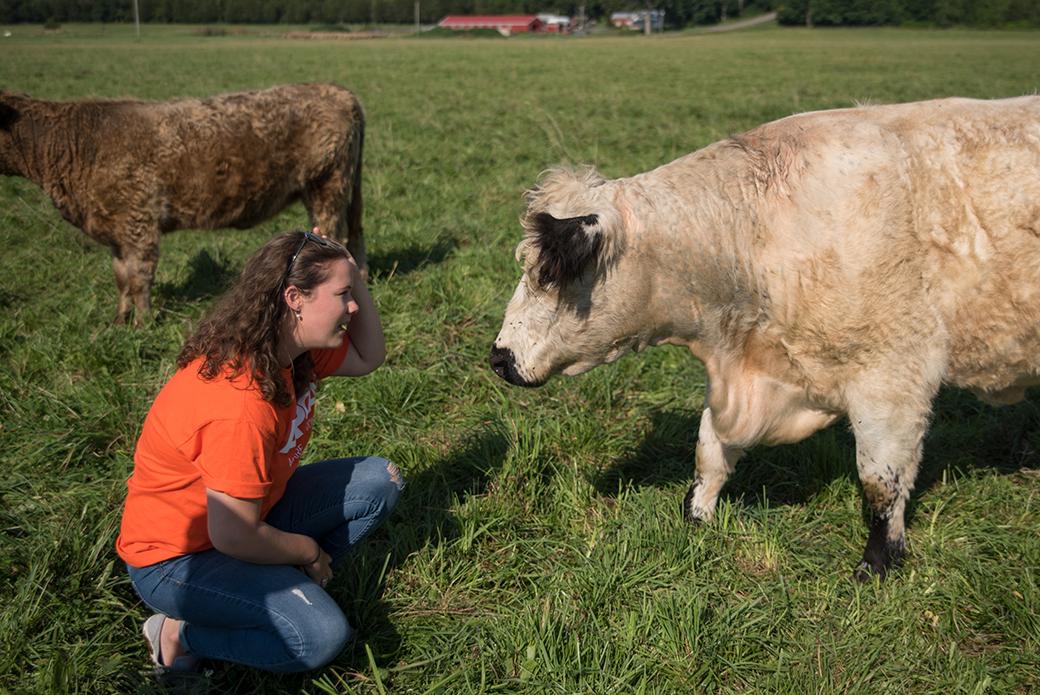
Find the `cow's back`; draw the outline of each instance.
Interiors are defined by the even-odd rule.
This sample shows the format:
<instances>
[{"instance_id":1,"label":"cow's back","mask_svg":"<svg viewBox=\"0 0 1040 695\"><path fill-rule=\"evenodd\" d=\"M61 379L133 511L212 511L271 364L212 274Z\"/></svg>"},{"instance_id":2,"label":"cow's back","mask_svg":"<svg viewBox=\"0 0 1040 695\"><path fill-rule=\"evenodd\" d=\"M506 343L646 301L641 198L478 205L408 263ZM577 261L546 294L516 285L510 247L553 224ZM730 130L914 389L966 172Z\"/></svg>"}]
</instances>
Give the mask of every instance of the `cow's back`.
<instances>
[{"instance_id":1,"label":"cow's back","mask_svg":"<svg viewBox=\"0 0 1040 695\"><path fill-rule=\"evenodd\" d=\"M725 170L731 190L723 196L743 202L750 211L737 226L733 248L746 250L765 301L763 326L784 341L811 371L833 375L822 388L836 389L854 365L870 368L870 360L925 353L941 361L944 381L990 393L1037 381L1032 375L1040 374L1040 153L1040 96L990 101L956 99L808 113L773 122L661 168L701 166L708 159Z\"/></svg>"},{"instance_id":2,"label":"cow's back","mask_svg":"<svg viewBox=\"0 0 1040 695\"><path fill-rule=\"evenodd\" d=\"M158 175L167 187L164 227L172 229L185 228L251 227L275 214L300 195L301 190L329 176L344 175L360 140L365 115L352 92L332 84L292 84L259 91L237 93L199 100L185 100L155 105L159 115L157 159L161 164Z\"/></svg>"},{"instance_id":3,"label":"cow's back","mask_svg":"<svg viewBox=\"0 0 1040 695\"><path fill-rule=\"evenodd\" d=\"M925 297L939 311L948 336L946 381L991 394L1022 384L1034 384L1040 371L1040 100L1039 96L989 101L951 99L892 108L888 121L907 149L907 184L912 202L911 228L921 247Z\"/></svg>"},{"instance_id":4,"label":"cow's back","mask_svg":"<svg viewBox=\"0 0 1040 695\"><path fill-rule=\"evenodd\" d=\"M984 392L997 392L1019 383L1032 384L1040 370L1040 110L1040 96L991 101L944 100L932 114L932 120L910 142L915 205L913 222L927 260L925 270L930 272L930 298L941 311L949 334L949 382Z\"/></svg>"}]
</instances>

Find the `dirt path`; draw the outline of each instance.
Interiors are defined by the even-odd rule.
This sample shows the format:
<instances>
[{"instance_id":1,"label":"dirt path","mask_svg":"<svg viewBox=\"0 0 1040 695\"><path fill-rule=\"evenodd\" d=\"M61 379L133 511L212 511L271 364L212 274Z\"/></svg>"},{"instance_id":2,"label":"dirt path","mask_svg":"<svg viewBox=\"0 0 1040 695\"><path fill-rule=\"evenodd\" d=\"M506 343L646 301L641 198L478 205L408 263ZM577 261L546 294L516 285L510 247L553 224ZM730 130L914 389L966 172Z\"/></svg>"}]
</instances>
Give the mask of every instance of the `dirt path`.
<instances>
[{"instance_id":1,"label":"dirt path","mask_svg":"<svg viewBox=\"0 0 1040 695\"><path fill-rule=\"evenodd\" d=\"M777 20L777 12L773 12L751 19L726 25L709 27L689 33L707 33L734 30L739 29L758 24Z\"/></svg>"}]
</instances>

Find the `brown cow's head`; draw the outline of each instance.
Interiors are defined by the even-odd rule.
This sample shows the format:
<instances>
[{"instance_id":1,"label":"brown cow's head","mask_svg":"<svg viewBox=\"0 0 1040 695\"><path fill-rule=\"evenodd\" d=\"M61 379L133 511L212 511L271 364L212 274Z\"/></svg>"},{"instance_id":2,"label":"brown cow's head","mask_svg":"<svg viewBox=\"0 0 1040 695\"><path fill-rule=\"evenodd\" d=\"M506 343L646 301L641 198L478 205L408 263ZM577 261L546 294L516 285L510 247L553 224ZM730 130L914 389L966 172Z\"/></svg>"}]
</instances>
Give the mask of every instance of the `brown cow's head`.
<instances>
[{"instance_id":1,"label":"brown cow's head","mask_svg":"<svg viewBox=\"0 0 1040 695\"><path fill-rule=\"evenodd\" d=\"M22 112L26 96L8 91L0 90L0 175L15 176L24 176L24 153L16 138L11 135L17 122L22 119Z\"/></svg>"},{"instance_id":2,"label":"brown cow's head","mask_svg":"<svg viewBox=\"0 0 1040 695\"><path fill-rule=\"evenodd\" d=\"M490 364L494 372L514 385L541 386L556 372L575 376L602 364L615 361L634 347L640 349L647 344L642 334L640 316L646 305L648 290L647 272L627 250L632 214L620 188L590 169L580 174L564 171L551 172L539 188L528 193L529 207L524 223L526 234L517 249L517 260L523 260L524 274L506 310L504 321L491 353Z\"/></svg>"}]
</instances>

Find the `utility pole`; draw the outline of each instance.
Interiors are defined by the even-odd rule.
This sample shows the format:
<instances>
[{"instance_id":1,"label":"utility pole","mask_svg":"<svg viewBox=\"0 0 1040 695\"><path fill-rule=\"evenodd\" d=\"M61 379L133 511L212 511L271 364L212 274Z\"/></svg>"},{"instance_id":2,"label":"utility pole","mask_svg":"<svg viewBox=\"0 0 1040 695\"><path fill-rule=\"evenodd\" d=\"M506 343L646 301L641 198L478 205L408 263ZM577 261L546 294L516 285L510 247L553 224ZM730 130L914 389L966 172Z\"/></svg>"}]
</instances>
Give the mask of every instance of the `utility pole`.
<instances>
[{"instance_id":1,"label":"utility pole","mask_svg":"<svg viewBox=\"0 0 1040 695\"><path fill-rule=\"evenodd\" d=\"M133 0L133 13L134 17L135 29L136 40L140 42L140 30L139 19L138 0Z\"/></svg>"},{"instance_id":2,"label":"utility pole","mask_svg":"<svg viewBox=\"0 0 1040 695\"><path fill-rule=\"evenodd\" d=\"M415 26L416 36L419 36L421 34L420 15L420 4L418 0L415 3Z\"/></svg>"}]
</instances>

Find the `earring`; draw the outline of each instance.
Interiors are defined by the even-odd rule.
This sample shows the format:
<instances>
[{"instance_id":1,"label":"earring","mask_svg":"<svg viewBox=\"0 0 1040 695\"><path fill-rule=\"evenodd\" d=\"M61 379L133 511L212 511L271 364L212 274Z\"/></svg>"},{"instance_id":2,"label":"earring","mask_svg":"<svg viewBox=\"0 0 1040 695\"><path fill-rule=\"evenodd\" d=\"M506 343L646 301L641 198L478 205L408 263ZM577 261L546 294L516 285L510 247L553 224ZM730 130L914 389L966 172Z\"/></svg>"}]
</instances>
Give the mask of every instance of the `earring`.
<instances>
[{"instance_id":1,"label":"earring","mask_svg":"<svg viewBox=\"0 0 1040 695\"><path fill-rule=\"evenodd\" d=\"M297 319L302 321L302 318L299 310L293 309Z\"/></svg>"}]
</instances>

